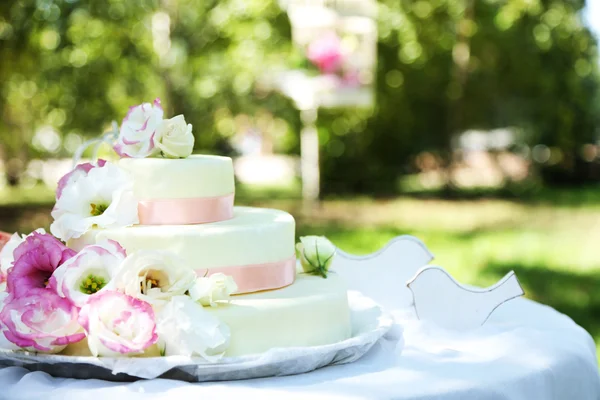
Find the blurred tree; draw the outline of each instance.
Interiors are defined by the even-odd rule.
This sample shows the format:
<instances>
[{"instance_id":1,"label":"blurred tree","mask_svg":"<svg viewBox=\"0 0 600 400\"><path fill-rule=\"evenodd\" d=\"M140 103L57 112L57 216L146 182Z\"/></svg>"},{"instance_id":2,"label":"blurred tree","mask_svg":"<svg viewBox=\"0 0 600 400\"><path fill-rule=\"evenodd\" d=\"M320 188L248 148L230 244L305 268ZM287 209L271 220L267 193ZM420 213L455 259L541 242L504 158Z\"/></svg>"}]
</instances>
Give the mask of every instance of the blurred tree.
<instances>
[{"instance_id":1,"label":"blurred tree","mask_svg":"<svg viewBox=\"0 0 600 400\"><path fill-rule=\"evenodd\" d=\"M28 158L35 156L69 156L84 137L99 135L113 119L120 120L127 106L161 96L168 116L183 113L194 126L197 150L230 153L229 140L246 115L268 115L278 121L287 121L280 130L287 132L283 151L298 152L299 116L290 101L261 87L259 77L286 68L291 52L289 21L277 0L17 0L0 2L0 152L11 184L16 184ZM570 179L581 172L580 145L596 141L598 72L596 41L581 22L582 0L380 0L379 21L377 104L373 110L320 111L319 126L322 146L323 192L395 193L397 178L412 168L410 160L424 150L436 156L441 165L451 166L451 139L468 128L518 127L529 144L539 143L560 150L547 180Z\"/></svg>"},{"instance_id":2,"label":"blurred tree","mask_svg":"<svg viewBox=\"0 0 600 400\"><path fill-rule=\"evenodd\" d=\"M582 145L597 141L598 108L595 96L598 88L597 49L593 36L583 25L580 14L584 1L500 0L385 0L380 2L377 107L372 117L365 122L349 123L348 112L322 113L321 124L324 136L336 139L324 148L324 190L338 193L342 191L364 191L383 194L397 191L397 178L411 166L406 162L423 150L435 154L443 167L451 164L450 142L456 134L471 128L490 129L501 127L516 127L526 134L524 138L528 144L542 143L547 146L559 148L564 157L555 167L567 172L570 180L577 171L576 162ZM338 154L338 148L346 149Z\"/></svg>"},{"instance_id":3,"label":"blurred tree","mask_svg":"<svg viewBox=\"0 0 600 400\"><path fill-rule=\"evenodd\" d=\"M274 0L226 0L220 1L190 0L144 0L136 1L114 0L19 0L0 3L0 120L0 150L6 166L10 183L15 184L29 157L33 155L70 155L85 136L96 136L109 126L111 119L120 120L128 106L161 96L167 115L183 114L193 124L199 150L229 152L226 139L234 133L234 117L241 113L253 114L262 107L293 122L299 118L287 101L279 96L255 89L257 78L267 68L278 68L289 51L289 24Z\"/></svg>"}]
</instances>

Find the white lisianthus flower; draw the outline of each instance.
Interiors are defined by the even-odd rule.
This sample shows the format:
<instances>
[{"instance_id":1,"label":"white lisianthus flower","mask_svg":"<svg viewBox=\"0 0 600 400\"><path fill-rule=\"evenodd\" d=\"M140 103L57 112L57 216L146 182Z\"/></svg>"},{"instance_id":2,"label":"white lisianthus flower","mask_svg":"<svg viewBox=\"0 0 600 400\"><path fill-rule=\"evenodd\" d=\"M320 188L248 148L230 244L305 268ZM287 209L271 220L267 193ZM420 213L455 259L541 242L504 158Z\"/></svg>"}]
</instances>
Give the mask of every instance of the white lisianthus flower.
<instances>
[{"instance_id":1,"label":"white lisianthus flower","mask_svg":"<svg viewBox=\"0 0 600 400\"><path fill-rule=\"evenodd\" d=\"M126 257L126 252L116 241L107 240L94 245L86 246L81 251L61 265L54 271L50 280L50 285L61 297L69 299L72 303L79 307L84 306L92 294L110 289L109 284L118 271Z\"/></svg>"},{"instance_id":2,"label":"white lisianthus flower","mask_svg":"<svg viewBox=\"0 0 600 400\"><path fill-rule=\"evenodd\" d=\"M79 322L86 332L90 352L95 356L117 356L141 354L149 347L157 342L158 338L154 310L150 304L117 291L107 290L93 295L81 309L79 316Z\"/></svg>"},{"instance_id":3,"label":"white lisianthus flower","mask_svg":"<svg viewBox=\"0 0 600 400\"><path fill-rule=\"evenodd\" d=\"M157 130L154 140L155 147L160 150L165 157L172 158L185 158L192 154L195 139L192 133L192 124L187 124L183 115L179 115L170 119L162 121Z\"/></svg>"},{"instance_id":4,"label":"white lisianthus flower","mask_svg":"<svg viewBox=\"0 0 600 400\"><path fill-rule=\"evenodd\" d=\"M326 278L330 267L336 252L336 248L326 237L320 236L306 236L304 237L300 237L300 242L296 246L301 264L304 271L305 272L312 275L317 275Z\"/></svg>"},{"instance_id":5,"label":"white lisianthus flower","mask_svg":"<svg viewBox=\"0 0 600 400\"><path fill-rule=\"evenodd\" d=\"M143 158L154 154L157 150L154 143L154 138L156 134L157 128L161 125L164 112L160 103L160 99L156 98L153 103L145 103L136 106L130 107L129 111L123 120L121 125L118 139L114 149L121 157Z\"/></svg>"},{"instance_id":6,"label":"white lisianthus flower","mask_svg":"<svg viewBox=\"0 0 600 400\"><path fill-rule=\"evenodd\" d=\"M229 345L230 335L229 327L187 296L174 296L162 309L157 315L157 330L159 337L158 345L163 355L178 355L189 356L196 355L201 356L210 361L214 361L221 357Z\"/></svg>"},{"instance_id":7,"label":"white lisianthus flower","mask_svg":"<svg viewBox=\"0 0 600 400\"><path fill-rule=\"evenodd\" d=\"M126 258L113 281L116 289L136 298L146 301L155 306L161 306L173 296L182 295L194 284L196 277L195 271L191 268L181 259L171 252L154 250L142 250L134 253Z\"/></svg>"},{"instance_id":8,"label":"white lisianthus flower","mask_svg":"<svg viewBox=\"0 0 600 400\"><path fill-rule=\"evenodd\" d=\"M13 266L14 258L14 250L21 244L25 241L27 237L31 236L33 233L27 235L15 233L10 237L10 240L4 245L0 251L0 292L6 291L6 278L8 274L8 270ZM42 234L46 234L46 232L42 227L34 231Z\"/></svg>"},{"instance_id":9,"label":"white lisianthus flower","mask_svg":"<svg viewBox=\"0 0 600 400\"><path fill-rule=\"evenodd\" d=\"M189 294L192 299L204 306L209 306L216 307L217 305L216 301L223 300L229 300L231 294L237 291L238 288L233 278L222 273L218 273L205 277L199 277L194 284L189 290Z\"/></svg>"},{"instance_id":10,"label":"white lisianthus flower","mask_svg":"<svg viewBox=\"0 0 600 400\"><path fill-rule=\"evenodd\" d=\"M113 164L107 162L103 167L97 166L93 168L84 176L67 184L62 191L62 195L57 200L51 214L54 220L51 226L51 233L64 241L74 238L78 238L95 226L99 228L110 228L130 226L139 222L137 209L138 201L134 196L133 189L133 180L125 171Z\"/></svg>"}]
</instances>

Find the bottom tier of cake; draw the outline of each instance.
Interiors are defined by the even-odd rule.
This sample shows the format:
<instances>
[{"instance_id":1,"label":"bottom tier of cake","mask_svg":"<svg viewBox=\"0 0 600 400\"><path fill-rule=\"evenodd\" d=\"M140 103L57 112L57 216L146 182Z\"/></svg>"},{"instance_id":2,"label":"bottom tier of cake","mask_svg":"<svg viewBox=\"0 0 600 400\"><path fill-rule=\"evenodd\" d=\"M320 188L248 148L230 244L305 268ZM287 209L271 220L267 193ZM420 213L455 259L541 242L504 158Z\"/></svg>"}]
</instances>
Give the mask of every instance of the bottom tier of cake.
<instances>
[{"instance_id":1,"label":"bottom tier of cake","mask_svg":"<svg viewBox=\"0 0 600 400\"><path fill-rule=\"evenodd\" d=\"M350 338L351 333L350 314L347 297L347 290L342 279L332 272L327 279L299 273L294 284L282 289L235 296L229 304L221 304L217 307L206 309L229 326L231 331L231 342L225 356L230 357L264 352L272 348L280 347L313 346L331 344Z\"/></svg>"}]
</instances>

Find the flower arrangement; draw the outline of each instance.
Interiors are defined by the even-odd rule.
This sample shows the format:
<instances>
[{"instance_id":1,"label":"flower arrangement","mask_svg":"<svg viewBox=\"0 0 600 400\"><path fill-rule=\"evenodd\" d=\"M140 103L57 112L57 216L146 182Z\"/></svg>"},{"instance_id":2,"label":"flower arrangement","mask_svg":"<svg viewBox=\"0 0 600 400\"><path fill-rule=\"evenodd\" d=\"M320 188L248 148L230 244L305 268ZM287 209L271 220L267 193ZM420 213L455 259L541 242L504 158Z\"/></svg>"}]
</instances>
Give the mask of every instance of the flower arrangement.
<instances>
[{"instance_id":1,"label":"flower arrangement","mask_svg":"<svg viewBox=\"0 0 600 400\"><path fill-rule=\"evenodd\" d=\"M219 273L208 276L197 276L195 271L175 254L164 251L137 251L130 254L117 242L109 240L85 246L78 253L64 244L93 230L130 226L138 223L138 199L134 196L132 177L116 164L101 159L91 163L81 163L59 180L56 195L56 202L51 214L54 219L48 234L42 228L27 235L1 233L0 241L0 347L47 353L61 352L70 344L86 342L91 356L128 356L146 354L200 356L210 360L218 359L227 349L230 335L229 328L203 307L216 307L238 289L231 277ZM143 157L160 156L174 158L186 157L191 154L194 143L192 128L181 115L165 120L159 99L146 103L130 108L118 131L114 131L115 151L122 157ZM106 137L95 141L103 142Z\"/></svg>"},{"instance_id":2,"label":"flower arrangement","mask_svg":"<svg viewBox=\"0 0 600 400\"><path fill-rule=\"evenodd\" d=\"M183 115L178 115L169 119L163 119L164 113L160 99L156 98L152 103L144 103L130 107L120 126L116 121L112 121L112 129L100 137L88 140L81 145L75 153L75 165L80 160L85 150L92 145L94 146L92 159L96 159L99 148L103 143L108 143L120 158L143 158L150 157L183 158L189 157L193 151L195 140L192 130L192 125L187 123ZM77 176L89 172L90 164L84 165L73 175ZM59 183L58 195L62 191Z\"/></svg>"},{"instance_id":3,"label":"flower arrangement","mask_svg":"<svg viewBox=\"0 0 600 400\"><path fill-rule=\"evenodd\" d=\"M167 120L163 119L164 112L159 98L152 103L145 103L131 107L122 122L114 149L122 157L144 158L159 155L169 158L184 158L191 155L194 145L194 138L191 124L187 124L183 115L179 115Z\"/></svg>"},{"instance_id":4,"label":"flower arrangement","mask_svg":"<svg viewBox=\"0 0 600 400\"><path fill-rule=\"evenodd\" d=\"M95 245L85 246L78 254L53 236L42 231L36 231L27 236L13 235L0 252L0 268L6 272L6 287L0 298L0 331L7 341L23 350L50 353L60 352L69 344L86 340L91 356L132 356L157 351L163 355L201 356L209 360L219 359L227 348L230 335L229 328L210 313L203 306L217 306L219 301L226 301L237 288L231 277L218 273L208 277L197 277L193 269L174 254L162 251L140 251L129 254L116 242L109 240Z\"/></svg>"}]
</instances>

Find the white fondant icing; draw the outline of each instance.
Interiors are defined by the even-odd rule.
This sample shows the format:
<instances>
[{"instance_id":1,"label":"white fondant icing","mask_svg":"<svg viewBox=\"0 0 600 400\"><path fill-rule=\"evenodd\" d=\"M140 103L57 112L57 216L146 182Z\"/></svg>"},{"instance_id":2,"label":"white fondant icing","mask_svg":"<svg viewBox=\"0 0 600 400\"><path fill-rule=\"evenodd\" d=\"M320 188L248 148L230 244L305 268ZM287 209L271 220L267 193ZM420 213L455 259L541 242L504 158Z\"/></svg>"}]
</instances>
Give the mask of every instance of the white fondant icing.
<instances>
[{"instance_id":1,"label":"white fondant icing","mask_svg":"<svg viewBox=\"0 0 600 400\"><path fill-rule=\"evenodd\" d=\"M342 278L332 272L327 279L298 273L295 283L283 289L233 296L229 304L221 303L216 307L204 308L229 326L231 333L231 343L225 355L230 357L263 352L278 347L314 346L334 343L350 338L351 332L350 315L346 287Z\"/></svg>"},{"instance_id":2,"label":"white fondant icing","mask_svg":"<svg viewBox=\"0 0 600 400\"><path fill-rule=\"evenodd\" d=\"M138 250L156 249L173 251L195 269L229 267L276 262L285 260L294 255L295 231L295 221L291 215L283 211L271 209L247 207L234 207L234 218L226 221L195 225L179 225L141 226L91 231L79 238L69 242L69 246L77 250L89 244L106 239L111 239L120 243L129 254Z\"/></svg>"},{"instance_id":3,"label":"white fondant icing","mask_svg":"<svg viewBox=\"0 0 600 400\"><path fill-rule=\"evenodd\" d=\"M134 180L134 193L139 200L210 197L227 195L234 192L234 176L232 160L228 157L204 155L193 155L187 158L181 159L151 158L124 158L119 161L119 166L129 172Z\"/></svg>"}]
</instances>

